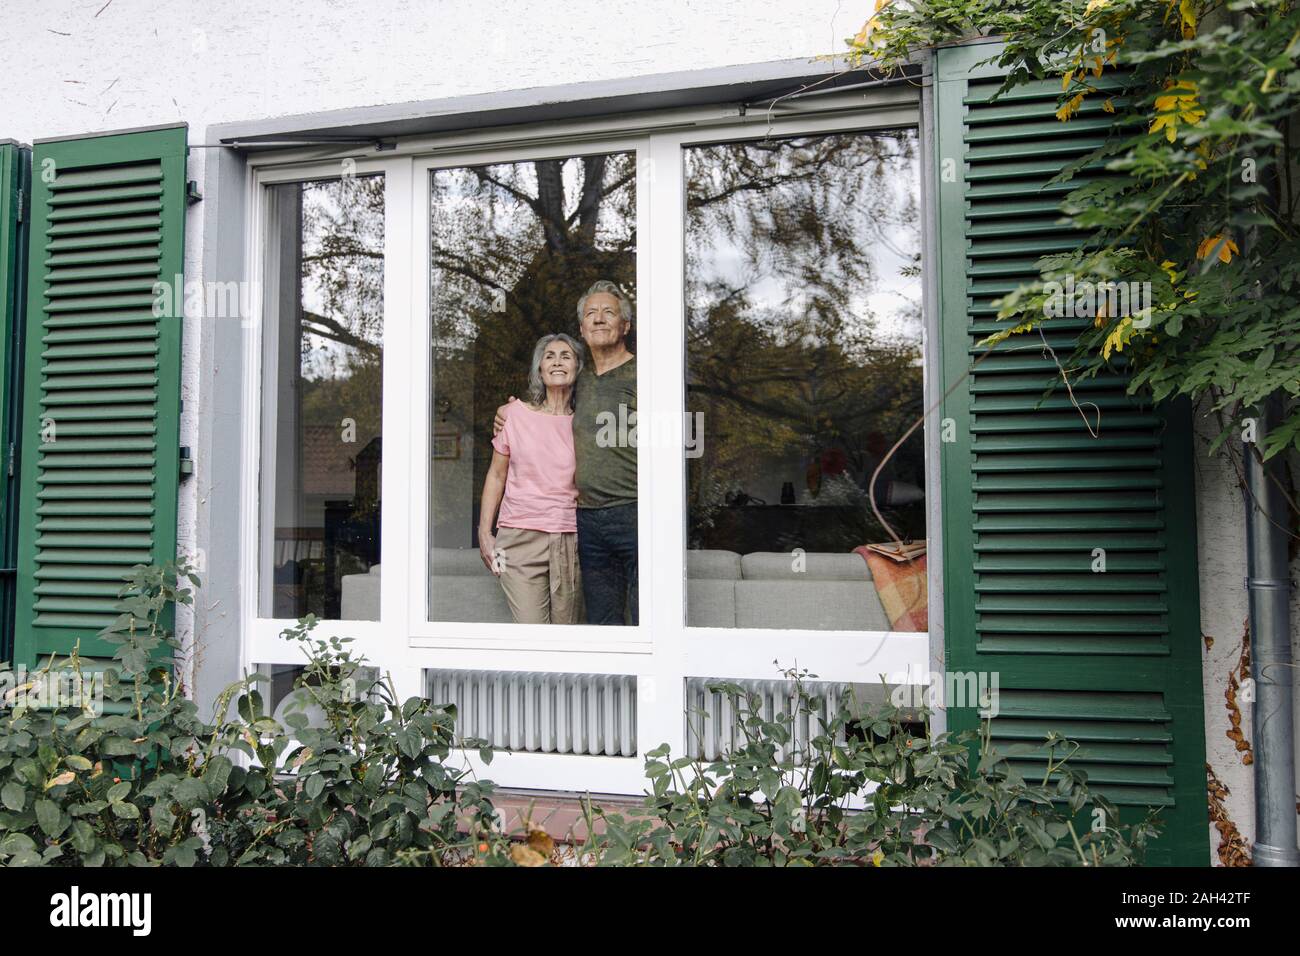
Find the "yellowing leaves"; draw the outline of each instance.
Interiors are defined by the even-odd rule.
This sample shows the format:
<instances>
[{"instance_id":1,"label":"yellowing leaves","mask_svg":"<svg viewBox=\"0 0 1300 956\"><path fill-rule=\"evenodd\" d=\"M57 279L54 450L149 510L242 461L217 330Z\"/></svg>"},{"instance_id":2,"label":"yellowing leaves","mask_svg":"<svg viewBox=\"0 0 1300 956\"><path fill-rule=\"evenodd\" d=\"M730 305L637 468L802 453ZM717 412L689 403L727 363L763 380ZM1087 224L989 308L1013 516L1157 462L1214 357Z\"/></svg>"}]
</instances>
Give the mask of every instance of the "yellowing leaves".
<instances>
[{"instance_id":1,"label":"yellowing leaves","mask_svg":"<svg viewBox=\"0 0 1300 956\"><path fill-rule=\"evenodd\" d=\"M1147 132L1154 133L1164 129L1167 141L1171 143L1175 141L1177 133L1177 128L1176 115L1172 114L1158 115L1152 122Z\"/></svg>"},{"instance_id":2,"label":"yellowing leaves","mask_svg":"<svg viewBox=\"0 0 1300 956\"><path fill-rule=\"evenodd\" d=\"M1062 104L1056 112L1057 119L1065 123L1080 110L1086 94L1100 92L1087 81L1089 73L1094 78L1101 78L1107 63L1114 65L1119 46L1123 44L1123 36L1107 37L1105 30L1099 27L1089 30L1086 38L1082 41L1061 78L1063 93L1069 94L1073 88L1083 87ZM1088 7L1086 13L1104 9L1109 0L1094 0ZM1102 107L1108 113L1115 113L1113 100L1107 98Z\"/></svg>"},{"instance_id":3,"label":"yellowing leaves","mask_svg":"<svg viewBox=\"0 0 1300 956\"><path fill-rule=\"evenodd\" d=\"M870 38L872 34L880 25L878 19L874 17L870 19L853 39L853 45L861 48L870 46Z\"/></svg>"},{"instance_id":4,"label":"yellowing leaves","mask_svg":"<svg viewBox=\"0 0 1300 956\"><path fill-rule=\"evenodd\" d=\"M1155 105L1158 112L1183 111L1195 111L1197 104L1198 88L1196 82L1189 80L1170 80L1166 85L1166 94L1155 99Z\"/></svg>"},{"instance_id":5,"label":"yellowing leaves","mask_svg":"<svg viewBox=\"0 0 1300 956\"><path fill-rule=\"evenodd\" d=\"M1166 16L1166 21L1176 2L1177 3L1181 32L1183 39L1193 39L1196 34L1197 19L1194 0L1169 0Z\"/></svg>"},{"instance_id":6,"label":"yellowing leaves","mask_svg":"<svg viewBox=\"0 0 1300 956\"><path fill-rule=\"evenodd\" d=\"M1080 108L1084 99L1085 93L1079 93L1072 97L1056 111L1056 116L1060 121L1065 122L1069 120Z\"/></svg>"},{"instance_id":7,"label":"yellowing leaves","mask_svg":"<svg viewBox=\"0 0 1300 956\"><path fill-rule=\"evenodd\" d=\"M1094 11L1103 9L1109 6L1110 0L1089 0L1084 12L1086 16L1092 14Z\"/></svg>"},{"instance_id":8,"label":"yellowing leaves","mask_svg":"<svg viewBox=\"0 0 1300 956\"><path fill-rule=\"evenodd\" d=\"M1203 260L1217 248L1217 258L1225 264L1229 263L1234 254L1240 254L1238 247L1232 239L1221 234L1204 238L1198 245L1196 253L1197 260Z\"/></svg>"},{"instance_id":9,"label":"yellowing leaves","mask_svg":"<svg viewBox=\"0 0 1300 956\"><path fill-rule=\"evenodd\" d=\"M1069 98L1056 112L1057 119L1063 122L1068 121L1079 109L1085 97L1086 90ZM1070 86L1076 75L1076 69L1072 67L1062 77L1062 92L1068 91ZM1086 74L1086 70L1082 67L1081 58L1076 57L1075 64L1080 70L1079 74L1081 78Z\"/></svg>"},{"instance_id":10,"label":"yellowing leaves","mask_svg":"<svg viewBox=\"0 0 1300 956\"><path fill-rule=\"evenodd\" d=\"M540 867L546 865L546 858L530 847L523 844L513 844L510 849L509 854L513 862L522 867Z\"/></svg>"},{"instance_id":11,"label":"yellowing leaves","mask_svg":"<svg viewBox=\"0 0 1300 956\"><path fill-rule=\"evenodd\" d=\"M1171 81L1166 84L1165 93L1155 99L1156 116L1149 127L1149 133L1155 133L1164 130L1167 142L1175 142L1179 121L1188 125L1197 125L1207 114L1199 105L1197 84L1189 80Z\"/></svg>"},{"instance_id":12,"label":"yellowing leaves","mask_svg":"<svg viewBox=\"0 0 1300 956\"><path fill-rule=\"evenodd\" d=\"M1134 331L1132 318L1126 316L1119 321L1116 326L1109 334L1103 344L1103 358L1109 360L1112 351L1121 352L1126 344L1131 340Z\"/></svg>"},{"instance_id":13,"label":"yellowing leaves","mask_svg":"<svg viewBox=\"0 0 1300 956\"><path fill-rule=\"evenodd\" d=\"M878 16L873 15L864 25L860 31L853 37L852 44L857 47L861 48L870 46L871 35L881 26ZM879 14L892 0L876 0L873 14Z\"/></svg>"},{"instance_id":14,"label":"yellowing leaves","mask_svg":"<svg viewBox=\"0 0 1300 956\"><path fill-rule=\"evenodd\" d=\"M545 829L530 824L527 834L526 841L530 849L544 857L549 857L553 852L555 848L554 840Z\"/></svg>"},{"instance_id":15,"label":"yellowing leaves","mask_svg":"<svg viewBox=\"0 0 1300 956\"><path fill-rule=\"evenodd\" d=\"M1013 327L1003 328L980 341L979 346L991 348L1009 339L1010 337L1030 331L1036 327L1039 320L1035 319L1030 319ZM999 319L1008 318L1008 314L999 315Z\"/></svg>"}]
</instances>

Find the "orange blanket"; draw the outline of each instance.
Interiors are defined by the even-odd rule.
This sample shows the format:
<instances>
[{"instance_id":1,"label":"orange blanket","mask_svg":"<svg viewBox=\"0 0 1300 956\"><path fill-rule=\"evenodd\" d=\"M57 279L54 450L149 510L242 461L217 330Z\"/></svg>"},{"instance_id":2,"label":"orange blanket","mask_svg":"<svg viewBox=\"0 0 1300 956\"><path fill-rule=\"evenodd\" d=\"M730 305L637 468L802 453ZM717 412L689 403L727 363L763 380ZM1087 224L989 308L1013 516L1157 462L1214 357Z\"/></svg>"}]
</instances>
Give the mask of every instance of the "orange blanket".
<instances>
[{"instance_id":1,"label":"orange blanket","mask_svg":"<svg viewBox=\"0 0 1300 956\"><path fill-rule=\"evenodd\" d=\"M923 554L910 560L899 561L876 552L864 545L854 549L867 563L879 598L893 629L899 631L928 632L928 605L927 556Z\"/></svg>"}]
</instances>

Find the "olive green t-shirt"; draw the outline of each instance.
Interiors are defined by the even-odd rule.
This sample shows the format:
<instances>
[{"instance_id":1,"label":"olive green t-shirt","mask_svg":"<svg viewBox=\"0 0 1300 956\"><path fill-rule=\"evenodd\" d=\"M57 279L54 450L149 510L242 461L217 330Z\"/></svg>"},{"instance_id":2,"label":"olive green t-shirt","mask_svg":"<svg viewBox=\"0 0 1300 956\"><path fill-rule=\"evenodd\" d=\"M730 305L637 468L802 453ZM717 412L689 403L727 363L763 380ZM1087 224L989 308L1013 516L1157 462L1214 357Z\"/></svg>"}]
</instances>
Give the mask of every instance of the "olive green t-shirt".
<instances>
[{"instance_id":1,"label":"olive green t-shirt","mask_svg":"<svg viewBox=\"0 0 1300 956\"><path fill-rule=\"evenodd\" d=\"M633 503L637 500L636 399L636 361L634 357L601 375L595 375L591 365L585 366L576 383L575 410L572 421L576 458L576 480L579 508L604 508Z\"/></svg>"}]
</instances>

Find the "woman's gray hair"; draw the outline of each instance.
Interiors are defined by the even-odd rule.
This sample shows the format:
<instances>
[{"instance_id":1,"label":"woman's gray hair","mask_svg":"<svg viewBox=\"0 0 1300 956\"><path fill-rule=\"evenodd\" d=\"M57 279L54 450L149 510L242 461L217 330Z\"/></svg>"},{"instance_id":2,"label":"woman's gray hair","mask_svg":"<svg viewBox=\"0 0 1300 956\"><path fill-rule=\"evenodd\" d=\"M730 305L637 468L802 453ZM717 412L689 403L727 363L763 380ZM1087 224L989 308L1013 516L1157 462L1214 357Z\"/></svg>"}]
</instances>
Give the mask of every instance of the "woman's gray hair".
<instances>
[{"instance_id":1,"label":"woman's gray hair","mask_svg":"<svg viewBox=\"0 0 1300 956\"><path fill-rule=\"evenodd\" d=\"M596 294L605 293L613 296L618 300L622 319L630 325L633 320L632 302L623 293L617 284L608 280L597 280L579 299L577 303L577 316L580 324L583 317L586 302L589 297Z\"/></svg>"},{"instance_id":2,"label":"woman's gray hair","mask_svg":"<svg viewBox=\"0 0 1300 956\"><path fill-rule=\"evenodd\" d=\"M536 405L544 402L546 398L546 387L541 377L540 366L547 348L554 341L562 341L570 348L575 357L574 387L578 376L584 366L584 351L582 345L572 337L564 333L552 333L540 337L534 349L528 379L528 398L531 403ZM571 388L568 404L573 407L575 389Z\"/></svg>"}]
</instances>

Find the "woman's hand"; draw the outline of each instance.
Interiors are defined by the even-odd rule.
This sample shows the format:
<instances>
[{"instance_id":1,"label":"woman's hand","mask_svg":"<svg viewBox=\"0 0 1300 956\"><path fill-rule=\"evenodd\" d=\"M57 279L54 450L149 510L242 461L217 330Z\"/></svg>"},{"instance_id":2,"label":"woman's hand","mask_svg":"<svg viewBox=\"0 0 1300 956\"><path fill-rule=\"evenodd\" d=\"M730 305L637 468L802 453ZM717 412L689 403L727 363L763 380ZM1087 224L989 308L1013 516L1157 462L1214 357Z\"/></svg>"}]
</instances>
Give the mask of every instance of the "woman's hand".
<instances>
[{"instance_id":1,"label":"woman's hand","mask_svg":"<svg viewBox=\"0 0 1300 956\"><path fill-rule=\"evenodd\" d=\"M486 568L495 576L500 576L504 562L504 556L497 553L496 538L492 532L504 494L509 465L509 456L494 449L481 497L481 512L479 522L479 547L481 558Z\"/></svg>"},{"instance_id":2,"label":"woman's hand","mask_svg":"<svg viewBox=\"0 0 1300 956\"><path fill-rule=\"evenodd\" d=\"M496 551L496 537L489 531L480 531L479 538L479 548L481 558L486 568L495 576L499 577L501 572L499 568L498 557Z\"/></svg>"},{"instance_id":3,"label":"woman's hand","mask_svg":"<svg viewBox=\"0 0 1300 956\"><path fill-rule=\"evenodd\" d=\"M518 401L514 396L510 396L505 404L498 407L495 414L493 424L493 438L504 428L506 420L505 416L510 402Z\"/></svg>"}]
</instances>

